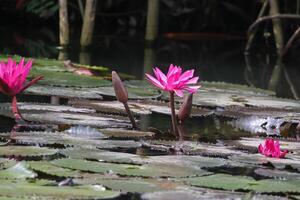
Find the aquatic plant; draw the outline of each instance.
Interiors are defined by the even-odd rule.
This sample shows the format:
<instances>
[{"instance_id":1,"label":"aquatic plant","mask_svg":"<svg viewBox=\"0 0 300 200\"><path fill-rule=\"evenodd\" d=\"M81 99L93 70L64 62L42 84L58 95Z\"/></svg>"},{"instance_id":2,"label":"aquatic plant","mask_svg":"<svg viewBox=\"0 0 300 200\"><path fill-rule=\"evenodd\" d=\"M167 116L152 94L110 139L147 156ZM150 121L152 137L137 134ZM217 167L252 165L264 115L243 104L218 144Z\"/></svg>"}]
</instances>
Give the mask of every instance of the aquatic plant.
<instances>
[{"instance_id":1,"label":"aquatic plant","mask_svg":"<svg viewBox=\"0 0 300 200\"><path fill-rule=\"evenodd\" d=\"M32 66L33 60L28 60L26 64L25 62L25 58L21 58L21 59L18 65L14 59L8 58L7 63L3 62L0 62L0 92L11 97L12 97L12 111L16 120L20 120L21 118L17 105L17 100L16 95L22 92L29 87L34 84L38 81L44 77L40 76L39 76L35 78L29 82L25 84L26 78L28 75Z\"/></svg>"},{"instance_id":2,"label":"aquatic plant","mask_svg":"<svg viewBox=\"0 0 300 200\"><path fill-rule=\"evenodd\" d=\"M162 90L169 92L170 96L170 104L172 116L172 122L173 130L174 134L178 134L177 122L175 113L174 96L174 92L178 97L183 97L184 94L183 91L186 91L190 93L194 93L201 87L197 85L190 85L192 84L196 84L198 81L199 77L193 77L194 75L194 70L188 70L183 73L182 72L182 68L178 66L171 64L170 63L169 69L167 75L166 75L158 68L154 68L153 70L156 77L156 78L148 74L146 74L147 80L149 81L155 86Z\"/></svg>"},{"instance_id":3,"label":"aquatic plant","mask_svg":"<svg viewBox=\"0 0 300 200\"><path fill-rule=\"evenodd\" d=\"M280 145L278 140L274 141L274 139L272 138L267 138L264 143L263 146L261 143L258 147L258 152L268 157L280 158L284 158L285 156L288 152L288 150L281 151L280 149Z\"/></svg>"},{"instance_id":4,"label":"aquatic plant","mask_svg":"<svg viewBox=\"0 0 300 200\"><path fill-rule=\"evenodd\" d=\"M114 71L112 71L112 81L113 85L117 100L123 104L127 113L132 125L133 129L136 129L137 127L136 123L135 122L134 118L131 112L127 102L128 102L128 93L121 80L118 74Z\"/></svg>"}]
</instances>

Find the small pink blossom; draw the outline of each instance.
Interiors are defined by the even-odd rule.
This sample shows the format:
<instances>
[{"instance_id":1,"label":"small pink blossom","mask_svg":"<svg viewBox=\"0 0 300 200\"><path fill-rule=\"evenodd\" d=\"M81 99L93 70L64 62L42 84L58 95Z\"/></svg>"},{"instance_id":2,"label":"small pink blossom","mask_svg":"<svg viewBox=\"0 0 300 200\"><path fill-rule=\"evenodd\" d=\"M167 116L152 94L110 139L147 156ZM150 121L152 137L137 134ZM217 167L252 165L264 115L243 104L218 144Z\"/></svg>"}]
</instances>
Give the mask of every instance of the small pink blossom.
<instances>
[{"instance_id":1,"label":"small pink blossom","mask_svg":"<svg viewBox=\"0 0 300 200\"><path fill-rule=\"evenodd\" d=\"M278 140L276 141L275 142L273 138L267 138L264 143L263 146L261 143L258 147L258 152L268 157L280 158L284 158L285 156L288 152L288 150L281 151L280 149L280 145Z\"/></svg>"},{"instance_id":2,"label":"small pink blossom","mask_svg":"<svg viewBox=\"0 0 300 200\"><path fill-rule=\"evenodd\" d=\"M156 78L148 74L146 74L147 79L155 86L159 88L160 89L171 92L175 92L177 96L182 97L183 97L183 91L186 91L190 93L194 93L201 87L197 85L192 85L197 83L199 78L200 77L193 77L194 73L194 70L188 70L182 73L182 68L178 66L173 66L175 65L171 64L168 71L167 75L166 75L158 68L154 68L153 70Z\"/></svg>"},{"instance_id":3,"label":"small pink blossom","mask_svg":"<svg viewBox=\"0 0 300 200\"><path fill-rule=\"evenodd\" d=\"M7 63L3 62L0 62L0 92L1 92L9 96L14 96L19 93L23 91L30 86L35 83L43 77L41 76L37 77L31 81L29 83L25 84L26 78L28 75L32 66L32 60L28 60L26 64L24 57L20 60L19 64L15 63L17 62L10 58L9 57Z\"/></svg>"}]
</instances>

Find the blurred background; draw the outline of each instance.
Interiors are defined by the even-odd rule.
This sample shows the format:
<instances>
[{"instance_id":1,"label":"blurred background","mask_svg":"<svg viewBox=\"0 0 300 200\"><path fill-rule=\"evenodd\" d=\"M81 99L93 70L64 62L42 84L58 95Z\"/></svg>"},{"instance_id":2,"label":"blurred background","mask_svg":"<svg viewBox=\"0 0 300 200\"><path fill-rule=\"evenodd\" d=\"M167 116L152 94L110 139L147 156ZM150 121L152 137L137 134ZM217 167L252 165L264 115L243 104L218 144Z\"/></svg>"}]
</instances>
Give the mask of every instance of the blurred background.
<instances>
[{"instance_id":1,"label":"blurred background","mask_svg":"<svg viewBox=\"0 0 300 200\"><path fill-rule=\"evenodd\" d=\"M300 95L300 70L299 66L300 60L299 44L300 28L300 0L165 0L0 0L0 54L16 54L29 57L42 57L60 59L85 64L104 66L127 74L136 79L143 79L145 72L151 71L152 66L159 66L166 69L172 63L186 68L195 68L202 81L220 81L243 84L272 90L276 92L278 96L299 99Z\"/></svg>"}]
</instances>

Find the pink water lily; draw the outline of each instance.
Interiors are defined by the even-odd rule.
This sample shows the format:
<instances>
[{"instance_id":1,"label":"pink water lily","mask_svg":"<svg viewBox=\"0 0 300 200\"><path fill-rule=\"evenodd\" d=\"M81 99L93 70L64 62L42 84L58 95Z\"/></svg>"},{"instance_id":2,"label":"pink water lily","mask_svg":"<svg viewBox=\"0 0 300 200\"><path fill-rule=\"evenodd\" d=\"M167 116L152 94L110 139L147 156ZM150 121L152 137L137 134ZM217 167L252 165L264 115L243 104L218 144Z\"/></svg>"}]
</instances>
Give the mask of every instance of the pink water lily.
<instances>
[{"instance_id":1,"label":"pink water lily","mask_svg":"<svg viewBox=\"0 0 300 200\"><path fill-rule=\"evenodd\" d=\"M260 144L258 147L258 152L268 157L280 158L284 158L285 156L288 152L287 150L281 151L280 149L280 145L278 140L274 141L274 139L272 138L267 138L264 143L265 144Z\"/></svg>"},{"instance_id":2,"label":"pink water lily","mask_svg":"<svg viewBox=\"0 0 300 200\"><path fill-rule=\"evenodd\" d=\"M153 69L155 77L152 76L148 74L146 74L147 79L154 85L160 89L165 90L163 91L175 92L177 96L182 97L183 97L183 91L186 91L190 93L195 93L200 87L199 85L195 85L198 81L199 77L193 77L194 75L194 70L188 70L184 72L183 72L181 67L171 64L169 68L168 73L165 75L159 68L155 68Z\"/></svg>"},{"instance_id":3,"label":"pink water lily","mask_svg":"<svg viewBox=\"0 0 300 200\"><path fill-rule=\"evenodd\" d=\"M0 92L4 94L12 97L12 108L13 112L15 115L16 119L20 119L21 117L18 110L17 106L17 102L16 95L20 93L38 81L44 77L40 76L39 76L35 78L26 84L26 79L29 73L32 66L33 60L28 60L26 64L24 57L20 60L19 64L14 60L10 58L8 58L7 63L5 62L0 62Z\"/></svg>"},{"instance_id":4,"label":"pink water lily","mask_svg":"<svg viewBox=\"0 0 300 200\"><path fill-rule=\"evenodd\" d=\"M155 86L165 91L168 91L170 95L170 99L169 97L170 102L172 122L173 131L176 136L178 136L178 132L177 119L175 112L174 93L179 97L183 97L184 93L182 92L186 91L190 93L195 93L200 87L199 85L195 85L198 81L199 77L193 77L194 75L194 70L188 70L184 72L183 71L181 67L171 64L170 63L169 69L166 75L158 68L153 69L155 77L152 76L148 74L145 74L148 80L149 81Z\"/></svg>"}]
</instances>

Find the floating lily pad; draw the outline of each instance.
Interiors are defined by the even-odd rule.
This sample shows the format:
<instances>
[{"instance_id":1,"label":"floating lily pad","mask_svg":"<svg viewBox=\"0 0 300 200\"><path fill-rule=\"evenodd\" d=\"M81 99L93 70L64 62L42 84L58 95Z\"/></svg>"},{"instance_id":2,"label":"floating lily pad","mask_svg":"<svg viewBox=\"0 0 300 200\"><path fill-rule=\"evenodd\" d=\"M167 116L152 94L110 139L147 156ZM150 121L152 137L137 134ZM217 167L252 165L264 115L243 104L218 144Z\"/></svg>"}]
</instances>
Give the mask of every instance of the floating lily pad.
<instances>
[{"instance_id":1,"label":"floating lily pad","mask_svg":"<svg viewBox=\"0 0 300 200\"><path fill-rule=\"evenodd\" d=\"M223 192L214 191L210 190L210 191L199 190L193 189L177 189L179 190L163 191L158 191L150 193L145 193L140 197L144 200L159 200L163 199L166 200L183 200L181 199L188 200L195 200L195 199L199 200L214 199L219 200L224 199L239 200L243 198L242 194L232 192L228 192L222 191Z\"/></svg>"},{"instance_id":2,"label":"floating lily pad","mask_svg":"<svg viewBox=\"0 0 300 200\"><path fill-rule=\"evenodd\" d=\"M151 177L180 177L197 176L211 174L208 172L200 169L196 169L191 167L184 167L168 165L163 164L159 165L145 165L137 166L139 165L120 164L106 163L90 161L75 159L60 159L52 161L53 164L62 167L84 171L88 172L103 173L112 173L125 176Z\"/></svg>"},{"instance_id":3,"label":"floating lily pad","mask_svg":"<svg viewBox=\"0 0 300 200\"><path fill-rule=\"evenodd\" d=\"M75 179L74 182L78 184L84 184L82 185L91 184L100 184L104 186L113 190L124 192L140 193L157 191L168 190L176 189L184 186L176 182L163 179L153 179L149 178L145 179L141 178L120 178L99 177L95 174L91 174L90 177L85 175L83 179Z\"/></svg>"},{"instance_id":4,"label":"floating lily pad","mask_svg":"<svg viewBox=\"0 0 300 200\"><path fill-rule=\"evenodd\" d=\"M40 85L49 85L53 86L70 87L78 87L89 88L107 86L111 85L111 82L98 77L94 77L82 75L79 75L69 72L51 71L44 68L33 67L30 73L29 78L31 77L32 78L39 75L43 75L45 77L37 83Z\"/></svg>"},{"instance_id":5,"label":"floating lily pad","mask_svg":"<svg viewBox=\"0 0 300 200\"><path fill-rule=\"evenodd\" d=\"M28 111L34 112L35 111L42 111L61 112L66 112L85 113L95 113L96 111L92 109L81 108L77 108L69 106L61 105L43 104L31 103L27 103L19 102L18 105L18 109L19 109L21 113L25 111L25 112ZM11 104L7 103L1 103L0 105L0 109L10 111L11 109Z\"/></svg>"},{"instance_id":6,"label":"floating lily pad","mask_svg":"<svg viewBox=\"0 0 300 200\"><path fill-rule=\"evenodd\" d=\"M53 176L64 177L80 177L80 173L77 171L72 170L64 168L58 167L54 165L49 162L43 161L28 161L27 163L30 169L31 169L38 172L42 172Z\"/></svg>"},{"instance_id":7,"label":"floating lily pad","mask_svg":"<svg viewBox=\"0 0 300 200\"><path fill-rule=\"evenodd\" d=\"M235 176L223 174L218 174L214 175L201 177L189 178L182 179L188 184L195 186L227 190L247 190L245 191L253 190L257 192L271 193L290 192L294 193L295 192L300 192L299 183L300 185L300 180L272 180L270 179L257 181L250 177L242 176Z\"/></svg>"},{"instance_id":8,"label":"floating lily pad","mask_svg":"<svg viewBox=\"0 0 300 200\"><path fill-rule=\"evenodd\" d=\"M89 159L102 161L115 163L134 164L139 164L137 165L145 164L147 163L149 159L138 156L133 154L118 152L113 152L96 149L78 148L66 148L68 149L63 149L59 152L67 157L75 159Z\"/></svg>"},{"instance_id":9,"label":"floating lily pad","mask_svg":"<svg viewBox=\"0 0 300 200\"><path fill-rule=\"evenodd\" d=\"M0 146L0 156L4 157L13 156L29 157L36 156L48 156L56 154L58 150L44 147L30 146Z\"/></svg>"},{"instance_id":10,"label":"floating lily pad","mask_svg":"<svg viewBox=\"0 0 300 200\"><path fill-rule=\"evenodd\" d=\"M237 162L248 164L261 165L265 165L270 164L276 168L277 169L293 168L294 169L300 171L300 160L290 159L282 159L266 157L266 156L258 154L245 154L243 155L234 155L229 157L229 159L234 161Z\"/></svg>"},{"instance_id":11,"label":"floating lily pad","mask_svg":"<svg viewBox=\"0 0 300 200\"><path fill-rule=\"evenodd\" d=\"M0 179L19 179L34 178L38 175L29 169L28 168L26 163L24 162L19 162L13 166L4 170L0 170Z\"/></svg>"},{"instance_id":12,"label":"floating lily pad","mask_svg":"<svg viewBox=\"0 0 300 200\"><path fill-rule=\"evenodd\" d=\"M74 137L70 135L65 133L55 132L15 132L14 135L14 139L17 144L26 144L37 145L35 144L46 145L59 144L69 146L75 146L84 148L88 148L111 149L124 148L128 149L141 147L141 143L136 141L128 140L106 140L90 139L89 137L85 138L81 137ZM9 134L3 133L0 136L0 137L7 138ZM1 154L1 146L0 148L0 156ZM2 155L5 155L4 151Z\"/></svg>"},{"instance_id":13,"label":"floating lily pad","mask_svg":"<svg viewBox=\"0 0 300 200\"><path fill-rule=\"evenodd\" d=\"M242 152L234 149L230 146L228 146L213 144L203 143L191 141L168 141L158 140L154 140L147 143L145 141L144 145L154 149L158 148L158 149L162 148L171 149L182 153L188 155L201 155L217 157L226 157L232 155L238 154L242 154Z\"/></svg>"},{"instance_id":14,"label":"floating lily pad","mask_svg":"<svg viewBox=\"0 0 300 200\"><path fill-rule=\"evenodd\" d=\"M206 89L203 87L201 87L201 90L193 95L193 105L202 106L216 107L239 106L246 107L244 106L261 107L268 107L282 109L295 109L300 110L300 102L295 100L278 98L272 96L239 92L240 91L221 90L213 89ZM181 101L183 99L175 97L176 101ZM166 96L163 98L168 99L168 97Z\"/></svg>"},{"instance_id":15,"label":"floating lily pad","mask_svg":"<svg viewBox=\"0 0 300 200\"><path fill-rule=\"evenodd\" d=\"M146 131L131 130L119 129L115 129L109 128L111 129L100 129L103 134L111 138L121 138L134 139L147 138L152 137L156 134L153 132L148 132L150 131L144 132Z\"/></svg>"},{"instance_id":16,"label":"floating lily pad","mask_svg":"<svg viewBox=\"0 0 300 200\"><path fill-rule=\"evenodd\" d=\"M0 170L6 169L13 166L17 163L17 161L12 159L0 158Z\"/></svg>"},{"instance_id":17,"label":"floating lily pad","mask_svg":"<svg viewBox=\"0 0 300 200\"><path fill-rule=\"evenodd\" d=\"M203 91L222 91L230 93L247 94L263 96L274 96L275 94L275 92L274 91L261 89L260 88L250 87L246 85L234 84L222 82L213 82L201 81L201 83L202 87L199 89L200 93Z\"/></svg>"},{"instance_id":18,"label":"floating lily pad","mask_svg":"<svg viewBox=\"0 0 300 200\"><path fill-rule=\"evenodd\" d=\"M64 134L56 132L17 132L15 133L14 134L14 139L17 145L18 144L23 144L30 145L28 144L34 145L38 145L57 144L64 144L67 142L65 138L64 140ZM0 133L0 137L5 139L9 137L10 133Z\"/></svg>"},{"instance_id":19,"label":"floating lily pad","mask_svg":"<svg viewBox=\"0 0 300 200\"><path fill-rule=\"evenodd\" d=\"M153 113L151 112L170 115L171 113L170 108L168 103L159 101L147 100L142 100L138 101L129 101L128 104L130 108L134 115L148 115ZM74 100L69 102L70 104L75 106L78 107L82 107L94 109L100 112L109 113L113 113L117 114L128 115L127 114L124 108L123 104L117 101L98 101L78 100ZM198 117L207 116L213 114L213 111L211 110L200 108L193 107L191 116L194 117ZM176 111L177 113L180 105L176 105L177 109Z\"/></svg>"},{"instance_id":20,"label":"floating lily pad","mask_svg":"<svg viewBox=\"0 0 300 200\"><path fill-rule=\"evenodd\" d=\"M98 77L93 77L81 75L78 75L68 71L64 66L63 61L61 61L50 59L41 59L34 59L33 65L28 78L32 78L39 75L43 75L44 79L39 81L39 84L53 85L60 86L65 86L92 87L106 86L111 85L111 82ZM20 60L20 56L2 56L1 59L5 60L9 57L11 57L16 60ZM103 68L102 67L103 71L107 71L107 68ZM91 66L80 66L88 68ZM100 70L99 66L97 69Z\"/></svg>"},{"instance_id":21,"label":"floating lily pad","mask_svg":"<svg viewBox=\"0 0 300 200\"><path fill-rule=\"evenodd\" d=\"M124 120L107 117L96 115L89 115L77 113L67 113L45 112L35 113L27 112L23 112L22 115L25 120L33 122L38 122L42 123L55 124L59 125L60 124L76 125L91 126L101 128L126 128L131 127L131 126L128 121Z\"/></svg>"},{"instance_id":22,"label":"floating lily pad","mask_svg":"<svg viewBox=\"0 0 300 200\"><path fill-rule=\"evenodd\" d=\"M298 118L300 115L300 110L288 109L279 108L263 107L251 107L233 106L229 106L224 109L225 110L220 110L216 111L217 116L218 115L236 118L254 116L258 116L262 118L270 117L274 118L278 118L279 117L284 118L288 117L292 119L293 118Z\"/></svg>"},{"instance_id":23,"label":"floating lily pad","mask_svg":"<svg viewBox=\"0 0 300 200\"><path fill-rule=\"evenodd\" d=\"M157 98L161 96L159 92L156 90L152 88L144 88L141 86L137 87L127 87L128 95L129 99L153 99ZM113 87L101 87L92 89L93 90L104 97L115 98L115 93Z\"/></svg>"},{"instance_id":24,"label":"floating lily pad","mask_svg":"<svg viewBox=\"0 0 300 200\"><path fill-rule=\"evenodd\" d=\"M62 187L54 186L49 186L36 184L23 181L18 181L18 182L6 180L0 180L0 196L4 197L7 196L12 197L16 197L28 199L32 198L33 196L38 199L96 199L109 199L119 197L120 193L115 191L98 189L94 185L80 186L71 186L73 187L67 186Z\"/></svg>"},{"instance_id":25,"label":"floating lily pad","mask_svg":"<svg viewBox=\"0 0 300 200\"><path fill-rule=\"evenodd\" d=\"M282 170L273 169L269 169L259 168L255 170L255 173L261 176L270 178L279 179L296 179L300 180L300 174L298 173L290 172Z\"/></svg>"},{"instance_id":26,"label":"floating lily pad","mask_svg":"<svg viewBox=\"0 0 300 200\"><path fill-rule=\"evenodd\" d=\"M75 98L90 99L94 99L101 100L104 98L94 90L86 89L87 88L67 87L48 86L44 85L33 85L25 90L24 93L27 94L37 95L48 96L56 96L66 98Z\"/></svg>"}]
</instances>

